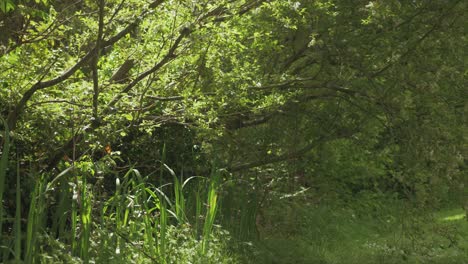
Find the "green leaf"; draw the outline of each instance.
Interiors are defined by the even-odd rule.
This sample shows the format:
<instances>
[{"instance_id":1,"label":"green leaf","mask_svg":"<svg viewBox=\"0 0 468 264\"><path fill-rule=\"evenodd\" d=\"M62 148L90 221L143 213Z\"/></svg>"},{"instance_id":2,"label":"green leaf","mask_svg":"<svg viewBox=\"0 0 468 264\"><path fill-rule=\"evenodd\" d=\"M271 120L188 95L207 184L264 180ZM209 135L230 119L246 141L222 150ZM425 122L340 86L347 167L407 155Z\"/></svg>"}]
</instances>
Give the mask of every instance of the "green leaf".
<instances>
[{"instance_id":1,"label":"green leaf","mask_svg":"<svg viewBox=\"0 0 468 264\"><path fill-rule=\"evenodd\" d=\"M15 6L13 0L0 0L0 8L2 12L7 13L15 9Z\"/></svg>"}]
</instances>

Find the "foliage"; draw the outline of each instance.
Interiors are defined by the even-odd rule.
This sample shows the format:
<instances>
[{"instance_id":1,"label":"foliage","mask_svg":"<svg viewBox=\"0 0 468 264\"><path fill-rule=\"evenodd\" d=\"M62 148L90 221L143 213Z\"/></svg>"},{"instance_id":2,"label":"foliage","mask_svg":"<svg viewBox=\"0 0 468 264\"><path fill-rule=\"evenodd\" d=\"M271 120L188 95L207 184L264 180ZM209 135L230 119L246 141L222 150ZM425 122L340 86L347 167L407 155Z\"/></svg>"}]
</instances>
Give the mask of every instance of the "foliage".
<instances>
[{"instance_id":1,"label":"foliage","mask_svg":"<svg viewBox=\"0 0 468 264\"><path fill-rule=\"evenodd\" d=\"M314 205L333 204L346 209L349 203L361 205L355 213L361 217L388 209L384 201L389 197L423 208L440 208L446 204L465 203L467 182L466 87L466 1L357 1L333 0L295 1L267 0L217 0L178 1L174 0L20 1L0 0L0 119L1 158L0 165L0 251L1 259L31 262L52 261L131 261L165 262L177 261L234 262L239 260L229 249L248 255L250 242L265 239L271 232L286 233L303 232L294 219L303 208L285 201L302 198ZM280 232L275 227L261 228L267 214L276 215L286 223ZM295 244L299 255L307 251L307 242ZM328 256L315 252L317 259L328 260ZM234 238L227 244L226 229ZM332 229L325 232L339 236L339 232ZM331 208L317 213L326 216Z\"/></svg>"}]
</instances>

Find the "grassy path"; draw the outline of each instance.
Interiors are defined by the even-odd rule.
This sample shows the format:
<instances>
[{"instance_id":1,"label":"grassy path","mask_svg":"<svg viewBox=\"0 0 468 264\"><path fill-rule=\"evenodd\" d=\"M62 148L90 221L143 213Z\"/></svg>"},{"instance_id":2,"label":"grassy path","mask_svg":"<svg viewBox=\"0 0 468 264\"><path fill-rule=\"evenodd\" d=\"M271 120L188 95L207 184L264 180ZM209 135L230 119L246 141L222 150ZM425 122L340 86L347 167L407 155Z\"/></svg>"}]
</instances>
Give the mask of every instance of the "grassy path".
<instances>
[{"instance_id":1,"label":"grassy path","mask_svg":"<svg viewBox=\"0 0 468 264\"><path fill-rule=\"evenodd\" d=\"M256 263L292 263L354 264L376 263L389 264L412 263L457 264L468 264L468 222L464 217L464 211L460 209L445 209L435 212L422 211L402 206L395 206L378 211L378 206L366 214L366 210L340 209L335 209L328 207L311 207L297 206L289 216L276 216L276 222L271 221L271 226L265 228ZM274 213L269 217L275 217Z\"/></svg>"}]
</instances>

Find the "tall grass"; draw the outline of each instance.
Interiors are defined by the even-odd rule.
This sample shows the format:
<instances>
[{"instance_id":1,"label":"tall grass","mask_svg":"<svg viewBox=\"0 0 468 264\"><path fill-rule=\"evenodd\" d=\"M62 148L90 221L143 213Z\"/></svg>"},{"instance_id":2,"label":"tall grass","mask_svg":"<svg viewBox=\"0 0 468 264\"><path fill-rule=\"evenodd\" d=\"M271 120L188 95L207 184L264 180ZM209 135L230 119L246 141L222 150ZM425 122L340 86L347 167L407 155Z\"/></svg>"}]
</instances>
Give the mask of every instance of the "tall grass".
<instances>
[{"instance_id":1,"label":"tall grass","mask_svg":"<svg viewBox=\"0 0 468 264\"><path fill-rule=\"evenodd\" d=\"M4 210L2 200L3 202L3 197L5 188L6 174L8 165L8 161L10 148L10 139L8 126L6 121L2 119L0 119L0 120L4 125L5 129L3 138L3 143L2 154L0 160L0 238L3 234L4 214Z\"/></svg>"},{"instance_id":2,"label":"tall grass","mask_svg":"<svg viewBox=\"0 0 468 264\"><path fill-rule=\"evenodd\" d=\"M89 263L90 257L89 253L89 248L91 229L91 227L92 193L88 193L87 186L86 175L82 177L81 200L81 225L80 248L80 256L85 264Z\"/></svg>"},{"instance_id":3,"label":"tall grass","mask_svg":"<svg viewBox=\"0 0 468 264\"><path fill-rule=\"evenodd\" d=\"M21 198L23 192L19 164L17 169L16 190L16 213L12 222L14 234L9 247L2 241L4 261L14 255L15 262L36 263L52 262L73 263L189 263L232 263L224 261L232 258L228 255L224 239L212 240L216 236L224 236L215 225L219 203L218 195L220 183L220 175L214 170L211 177L193 176L183 180L164 163L163 168L171 173L173 182L158 186L154 185L150 175L144 176L137 170L132 168L123 175L115 175L115 191L104 200L87 180L92 174L77 168L79 161L50 180L50 176L45 174L33 174L35 181L32 189L25 227L22 229Z\"/></svg>"},{"instance_id":4,"label":"tall grass","mask_svg":"<svg viewBox=\"0 0 468 264\"><path fill-rule=\"evenodd\" d=\"M25 263L38 263L39 255L38 245L39 235L45 228L45 217L46 213L45 202L45 195L44 197L45 189L45 177L39 177L31 196L29 211L27 219L26 242Z\"/></svg>"},{"instance_id":5,"label":"tall grass","mask_svg":"<svg viewBox=\"0 0 468 264\"><path fill-rule=\"evenodd\" d=\"M15 261L16 263L20 263L21 259L21 244L22 240L21 223L21 186L19 165L20 163L18 159L17 161L17 167L16 188L16 197L15 201L16 205L15 216L14 229L15 239L14 237L15 243L14 249L15 255Z\"/></svg>"},{"instance_id":6,"label":"tall grass","mask_svg":"<svg viewBox=\"0 0 468 264\"><path fill-rule=\"evenodd\" d=\"M186 221L185 210L185 201L183 191L183 187L179 179L175 173L170 167L165 164L164 165L164 166L170 173L173 178L174 193L175 201L174 207L177 220L180 222L184 222Z\"/></svg>"},{"instance_id":7,"label":"tall grass","mask_svg":"<svg viewBox=\"0 0 468 264\"><path fill-rule=\"evenodd\" d=\"M217 211L218 205L218 194L219 174L215 171L213 171L211 179L209 186L207 198L207 207L205 220L203 228L203 234L202 247L201 251L204 256L206 254L209 246L210 238L212 231Z\"/></svg>"},{"instance_id":8,"label":"tall grass","mask_svg":"<svg viewBox=\"0 0 468 264\"><path fill-rule=\"evenodd\" d=\"M72 190L71 211L71 234L69 238L71 241L71 250L72 254L76 255L78 251L78 243L76 239L78 237L77 233L78 221L78 210L79 196L78 187L76 183L72 185Z\"/></svg>"},{"instance_id":9,"label":"tall grass","mask_svg":"<svg viewBox=\"0 0 468 264\"><path fill-rule=\"evenodd\" d=\"M257 219L256 218L259 213L259 209L260 203L264 202L265 193L260 192L261 188L254 183L246 180L237 179L233 179L228 181L223 182L219 188L223 189L222 205L219 218L220 222L229 229L237 240L241 242L247 242L258 239L260 236L256 224Z\"/></svg>"},{"instance_id":10,"label":"tall grass","mask_svg":"<svg viewBox=\"0 0 468 264\"><path fill-rule=\"evenodd\" d=\"M166 251L167 245L167 236L168 216L168 212L166 207L166 203L164 201L161 203L161 207L159 223L159 242L158 246L159 246L158 250L160 258L163 263L165 263L167 258L167 249Z\"/></svg>"},{"instance_id":11,"label":"tall grass","mask_svg":"<svg viewBox=\"0 0 468 264\"><path fill-rule=\"evenodd\" d=\"M74 164L58 174L53 180L48 183L45 192L53 192L57 193L58 204L53 213L52 222L52 234L58 237L70 236L66 229L67 219L68 221L68 216L71 210L73 201L72 200L72 188L70 188L69 180L65 176L69 175L70 173L74 173Z\"/></svg>"}]
</instances>

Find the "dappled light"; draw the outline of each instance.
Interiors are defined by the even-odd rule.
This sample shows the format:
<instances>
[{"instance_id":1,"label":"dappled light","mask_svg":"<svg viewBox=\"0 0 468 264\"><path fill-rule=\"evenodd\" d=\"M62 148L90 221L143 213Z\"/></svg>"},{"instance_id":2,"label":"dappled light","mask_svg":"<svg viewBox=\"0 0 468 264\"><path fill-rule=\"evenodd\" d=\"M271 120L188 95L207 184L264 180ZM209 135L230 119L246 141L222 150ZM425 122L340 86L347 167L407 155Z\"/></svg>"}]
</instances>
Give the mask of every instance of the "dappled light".
<instances>
[{"instance_id":1,"label":"dappled light","mask_svg":"<svg viewBox=\"0 0 468 264\"><path fill-rule=\"evenodd\" d=\"M465 215L463 214L456 214L458 215L453 215L442 218L443 221L453 221L460 220L465 218Z\"/></svg>"},{"instance_id":2,"label":"dappled light","mask_svg":"<svg viewBox=\"0 0 468 264\"><path fill-rule=\"evenodd\" d=\"M0 263L228 264L232 263L271 264L394 264L409 263L460 264L468 261L468 177L467 104L468 1L456 0L425 1L272 0L0 0Z\"/></svg>"}]
</instances>

